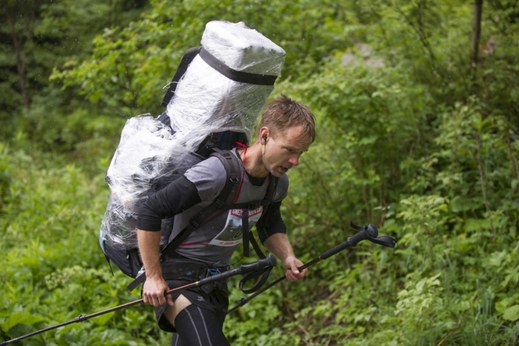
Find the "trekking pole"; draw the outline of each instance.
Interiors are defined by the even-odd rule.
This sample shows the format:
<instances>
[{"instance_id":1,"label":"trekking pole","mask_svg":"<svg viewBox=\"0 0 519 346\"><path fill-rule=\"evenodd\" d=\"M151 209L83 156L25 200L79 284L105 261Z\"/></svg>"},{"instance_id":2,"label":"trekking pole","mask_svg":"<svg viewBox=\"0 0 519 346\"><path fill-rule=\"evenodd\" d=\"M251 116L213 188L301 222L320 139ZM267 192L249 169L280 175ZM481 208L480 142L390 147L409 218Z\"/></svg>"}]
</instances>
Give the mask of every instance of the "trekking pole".
<instances>
[{"instance_id":1,"label":"trekking pole","mask_svg":"<svg viewBox=\"0 0 519 346\"><path fill-rule=\"evenodd\" d=\"M359 230L359 232L353 236L348 238L345 242L323 253L318 257L298 268L299 272L314 265L319 262L332 256L347 248L356 246L361 240L368 240L374 243L387 247L394 248L396 244L396 240L388 236L384 236L378 237L378 230L375 225L371 224L364 227L360 227L350 223L352 228ZM282 281L287 277L282 276L266 286L256 291L247 298L241 298L238 304L226 313L228 314L236 310L247 303L255 297L264 292L273 286ZM240 283L241 286L244 283ZM244 290L240 287L244 293Z\"/></svg>"},{"instance_id":2,"label":"trekking pole","mask_svg":"<svg viewBox=\"0 0 519 346\"><path fill-rule=\"evenodd\" d=\"M276 264L276 259L274 255L270 254L267 258L261 259L251 264L243 265L237 268L218 274L203 278L198 281L170 289L164 294L166 295L178 291L200 286L213 282L223 280L233 276L268 269L274 267ZM0 343L0 346L5 345L31 337L45 332L51 330L74 323L82 322L89 319L111 312L135 305L143 302L143 299L139 299L126 303L101 311L87 315L80 315L73 319L63 323L42 329L16 338Z\"/></svg>"}]
</instances>

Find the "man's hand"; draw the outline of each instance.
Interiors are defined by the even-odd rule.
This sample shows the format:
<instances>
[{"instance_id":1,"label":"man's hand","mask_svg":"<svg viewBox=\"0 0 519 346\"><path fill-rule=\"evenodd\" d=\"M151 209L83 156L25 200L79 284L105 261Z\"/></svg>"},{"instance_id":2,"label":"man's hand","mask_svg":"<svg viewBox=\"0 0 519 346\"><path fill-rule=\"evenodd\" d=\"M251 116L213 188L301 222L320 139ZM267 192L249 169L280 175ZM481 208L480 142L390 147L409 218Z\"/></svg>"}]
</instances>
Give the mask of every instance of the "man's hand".
<instances>
[{"instance_id":1,"label":"man's hand","mask_svg":"<svg viewBox=\"0 0 519 346\"><path fill-rule=\"evenodd\" d=\"M303 265L303 263L295 257L292 247L286 235L282 233L276 233L267 238L264 243L264 246L278 258L282 260L286 269L286 278L292 282L297 281L301 279L306 275L307 269L300 272L297 268Z\"/></svg>"},{"instance_id":2,"label":"man's hand","mask_svg":"<svg viewBox=\"0 0 519 346\"><path fill-rule=\"evenodd\" d=\"M158 307L163 305L167 302L171 306L175 305L174 304L171 294L166 294L169 288L166 282L161 278L147 278L144 284L143 289L143 299L144 303Z\"/></svg>"},{"instance_id":3,"label":"man's hand","mask_svg":"<svg viewBox=\"0 0 519 346\"><path fill-rule=\"evenodd\" d=\"M302 262L293 256L289 256L285 258L284 264L286 269L287 269L286 273L286 277L289 281L293 282L297 281L301 279L306 275L307 269L302 270L304 271L299 271L297 268L302 266L304 264Z\"/></svg>"},{"instance_id":4,"label":"man's hand","mask_svg":"<svg viewBox=\"0 0 519 346\"><path fill-rule=\"evenodd\" d=\"M162 276L162 271L160 265L159 251L161 234L157 231L150 231L138 230L138 244L142 259L146 272L146 280L143 287L143 299L144 303L158 307L166 303L173 307L173 301L171 295L165 293L170 289Z\"/></svg>"}]
</instances>

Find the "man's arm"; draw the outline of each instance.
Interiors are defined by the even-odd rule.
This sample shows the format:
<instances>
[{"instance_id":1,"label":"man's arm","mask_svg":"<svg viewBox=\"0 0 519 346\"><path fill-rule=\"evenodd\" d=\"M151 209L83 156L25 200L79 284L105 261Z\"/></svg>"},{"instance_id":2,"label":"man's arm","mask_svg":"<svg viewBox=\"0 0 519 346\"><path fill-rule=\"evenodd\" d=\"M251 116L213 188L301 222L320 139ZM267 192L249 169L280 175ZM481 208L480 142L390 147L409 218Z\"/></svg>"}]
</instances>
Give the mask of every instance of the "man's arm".
<instances>
[{"instance_id":1,"label":"man's arm","mask_svg":"<svg viewBox=\"0 0 519 346\"><path fill-rule=\"evenodd\" d=\"M261 217L256 226L260 240L267 249L283 262L286 269L287 269L286 276L289 281L296 281L304 277L307 271L306 269L301 272L296 268L304 264L296 258L291 245L286 235L286 227L280 213L281 200L277 202L272 203Z\"/></svg>"},{"instance_id":2,"label":"man's arm","mask_svg":"<svg viewBox=\"0 0 519 346\"><path fill-rule=\"evenodd\" d=\"M287 270L286 272L286 276L289 281L296 281L301 279L306 275L307 269L300 272L297 268L303 265L303 263L295 257L292 247L285 233L275 233L266 239L263 245L278 258L283 261L284 265Z\"/></svg>"},{"instance_id":3,"label":"man's arm","mask_svg":"<svg viewBox=\"0 0 519 346\"><path fill-rule=\"evenodd\" d=\"M173 305L173 301L171 295L165 296L165 292L169 289L163 277L160 262L161 219L175 215L192 206L201 201L195 185L184 177L182 177L169 184L167 187L148 199L139 209L138 222L138 231L137 235L140 254L143 262L146 274L146 280L143 287L143 297L144 303L156 306L161 306L167 301L169 305Z\"/></svg>"},{"instance_id":4,"label":"man's arm","mask_svg":"<svg viewBox=\"0 0 519 346\"><path fill-rule=\"evenodd\" d=\"M157 307L162 305L167 301L169 305L173 306L173 301L171 295L164 295L168 288L167 284L163 278L160 263L160 241L161 235L160 231L152 231L138 230L138 244L146 275L146 280L143 289L143 297L144 303L153 305Z\"/></svg>"}]
</instances>

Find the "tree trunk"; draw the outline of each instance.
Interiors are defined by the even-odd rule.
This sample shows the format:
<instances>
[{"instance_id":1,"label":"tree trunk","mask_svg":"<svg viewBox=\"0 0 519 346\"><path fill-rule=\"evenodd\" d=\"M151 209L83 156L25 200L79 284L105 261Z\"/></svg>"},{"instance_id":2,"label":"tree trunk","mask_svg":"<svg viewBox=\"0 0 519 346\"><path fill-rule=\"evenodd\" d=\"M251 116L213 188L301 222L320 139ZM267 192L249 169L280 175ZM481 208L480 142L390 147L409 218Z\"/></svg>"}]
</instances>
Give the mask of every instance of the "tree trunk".
<instances>
[{"instance_id":1,"label":"tree trunk","mask_svg":"<svg viewBox=\"0 0 519 346\"><path fill-rule=\"evenodd\" d=\"M472 38L472 43L471 64L474 69L478 68L477 67L478 61L479 45L481 30L481 26L482 10L483 0L475 0L475 7Z\"/></svg>"},{"instance_id":2,"label":"tree trunk","mask_svg":"<svg viewBox=\"0 0 519 346\"><path fill-rule=\"evenodd\" d=\"M26 108L29 108L29 99L28 92L26 87L25 78L25 66L24 49L23 38L21 39L18 37L15 25L15 18L9 10L9 6L6 6L6 13L12 38L14 48L16 56L16 64L18 76L18 81L20 92L22 96L23 104Z\"/></svg>"}]
</instances>

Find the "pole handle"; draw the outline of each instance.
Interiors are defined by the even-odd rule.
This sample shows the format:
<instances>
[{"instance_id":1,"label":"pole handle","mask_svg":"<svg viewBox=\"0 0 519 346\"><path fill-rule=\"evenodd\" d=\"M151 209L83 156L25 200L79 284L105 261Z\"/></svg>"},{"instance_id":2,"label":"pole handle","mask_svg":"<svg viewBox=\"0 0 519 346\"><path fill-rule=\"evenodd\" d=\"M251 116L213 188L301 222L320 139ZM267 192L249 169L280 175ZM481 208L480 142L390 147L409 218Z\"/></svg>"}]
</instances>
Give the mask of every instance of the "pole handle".
<instances>
[{"instance_id":1,"label":"pole handle","mask_svg":"<svg viewBox=\"0 0 519 346\"><path fill-rule=\"evenodd\" d=\"M183 290L190 287L197 286L201 286L212 282L219 281L238 275L242 275L247 273L251 273L255 271L265 270L272 267L276 265L276 259L274 255L270 254L267 258L261 259L255 262L250 264L242 265L240 267L226 271L225 272L203 278L198 281L185 285L173 288L167 291L165 294L170 294L177 291Z\"/></svg>"},{"instance_id":2,"label":"pole handle","mask_svg":"<svg viewBox=\"0 0 519 346\"><path fill-rule=\"evenodd\" d=\"M269 254L266 258L262 259L259 260L251 264L243 265L242 265L238 268L241 269L240 274L243 274L251 272L269 267L274 267L276 264L276 259L274 255L273 254Z\"/></svg>"},{"instance_id":3,"label":"pole handle","mask_svg":"<svg viewBox=\"0 0 519 346\"><path fill-rule=\"evenodd\" d=\"M348 247L354 247L361 241L368 239L373 239L377 237L378 231L375 225L371 224L364 227L359 227L352 224L353 228L360 230L360 231L351 237L349 237L346 241L339 245L321 254L320 259L325 259L334 255Z\"/></svg>"}]
</instances>

